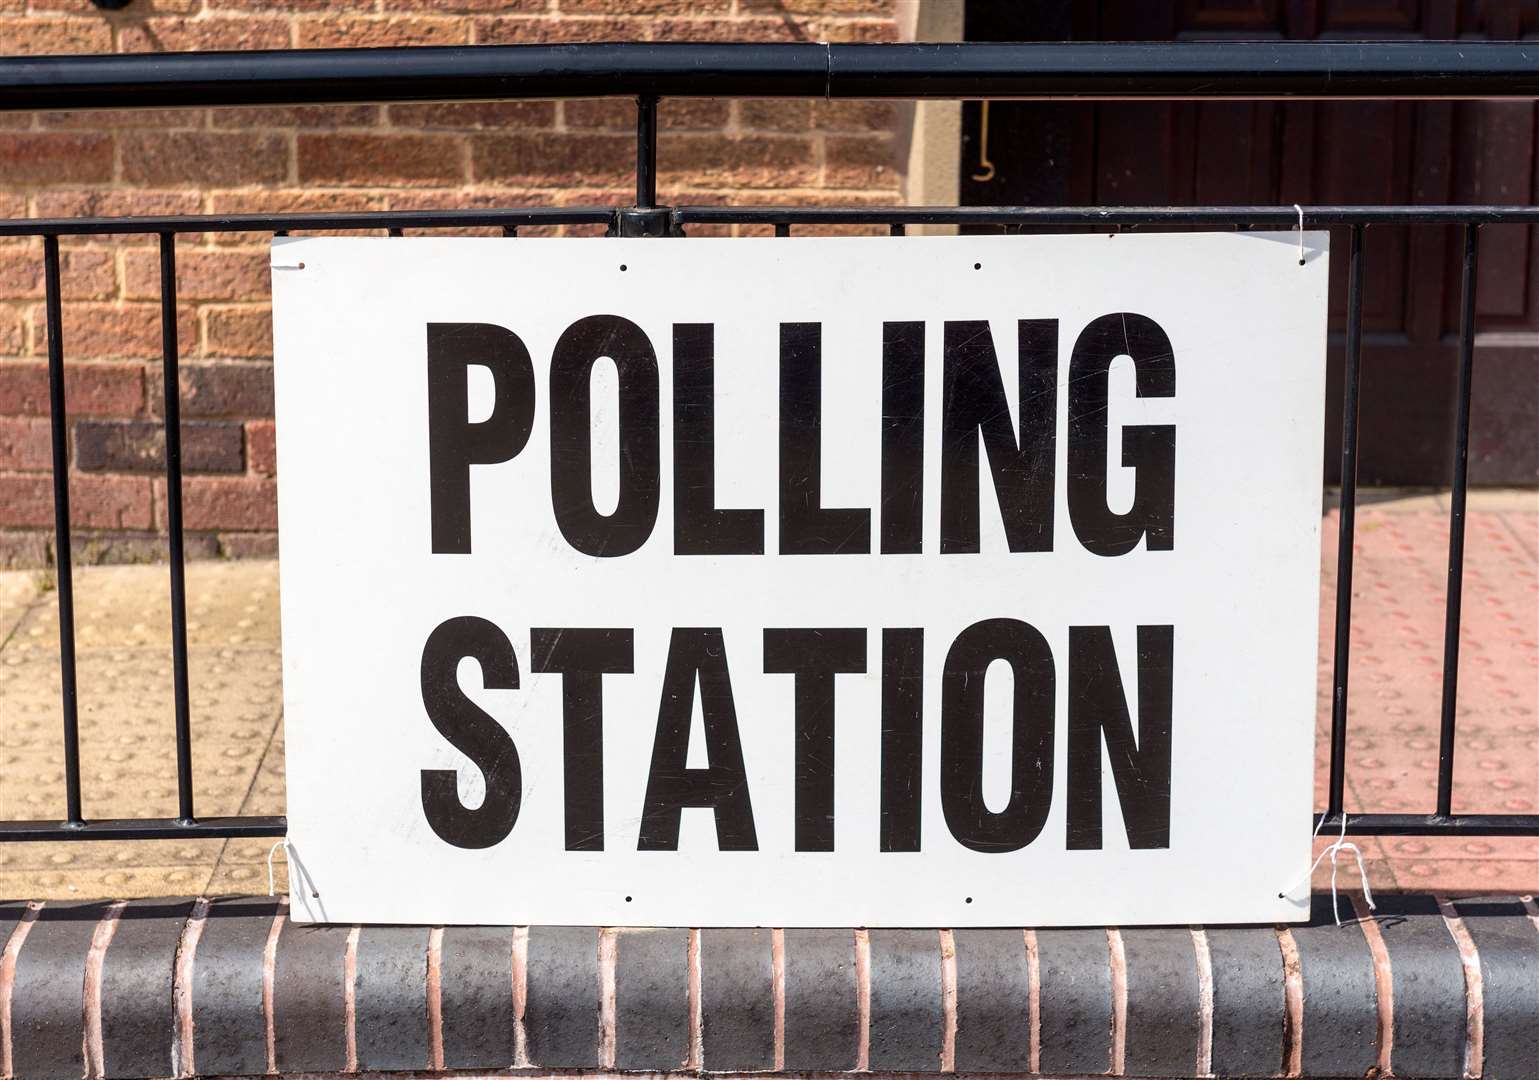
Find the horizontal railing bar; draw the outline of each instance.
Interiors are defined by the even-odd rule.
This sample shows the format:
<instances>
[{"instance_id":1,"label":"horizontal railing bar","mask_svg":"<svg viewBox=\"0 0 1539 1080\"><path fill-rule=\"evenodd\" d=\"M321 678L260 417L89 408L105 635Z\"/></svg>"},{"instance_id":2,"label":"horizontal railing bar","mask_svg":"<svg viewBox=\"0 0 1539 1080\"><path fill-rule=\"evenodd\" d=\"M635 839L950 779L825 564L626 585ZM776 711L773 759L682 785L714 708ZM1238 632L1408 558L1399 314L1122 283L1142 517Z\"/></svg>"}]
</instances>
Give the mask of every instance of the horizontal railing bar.
<instances>
[{"instance_id":1,"label":"horizontal railing bar","mask_svg":"<svg viewBox=\"0 0 1539 1080\"><path fill-rule=\"evenodd\" d=\"M209 817L190 823L180 823L174 818L98 820L76 825L58 821L36 820L0 822L0 842L79 840L125 840L172 839L185 837L236 838L286 835L287 824L284 816ZM1418 835L1539 836L1539 815L1509 814L1457 814L1449 816L1405 814L1351 814L1347 814L1347 835ZM1341 815L1315 814L1320 836L1335 835L1341 828Z\"/></svg>"},{"instance_id":2,"label":"horizontal railing bar","mask_svg":"<svg viewBox=\"0 0 1539 1080\"><path fill-rule=\"evenodd\" d=\"M1184 224L1297 226L1299 211L1291 207L1245 206L1217 207L949 207L893 206L882 207L682 206L670 210L674 224L813 225L1135 225ZM371 211L330 213L54 218L0 220L0 236L40 236L230 232L275 232L461 228L612 224L617 207L536 207L498 210ZM1324 206L1303 208L1306 227L1359 224L1442 224L1539 225L1539 206L1449 205L1409 206Z\"/></svg>"},{"instance_id":3,"label":"horizontal railing bar","mask_svg":"<svg viewBox=\"0 0 1539 1080\"><path fill-rule=\"evenodd\" d=\"M1388 835L1411 836L1454 835L1481 836L1539 836L1539 815L1525 814L1463 814L1443 815L1431 814L1347 813L1347 835ZM1337 835L1341 828L1341 815L1317 813L1314 819L1321 837Z\"/></svg>"},{"instance_id":4,"label":"horizontal railing bar","mask_svg":"<svg viewBox=\"0 0 1539 1080\"><path fill-rule=\"evenodd\" d=\"M974 206L961 207L890 206L884 207L714 206L678 206L671 211L675 224L860 225L932 224L937 225L1187 224L1270 225L1297 228L1300 211L1294 207L1246 206L1161 207L1157 206L1102 207ZM1366 224L1539 224L1539 206L1454 205L1342 206L1302 207L1306 226Z\"/></svg>"},{"instance_id":5,"label":"horizontal railing bar","mask_svg":"<svg viewBox=\"0 0 1539 1080\"><path fill-rule=\"evenodd\" d=\"M761 43L600 43L25 57L0 60L0 109L137 108L629 96L919 98L1262 99L1431 99L1539 97L1539 49L1531 42L1420 41L889 43L881 44Z\"/></svg>"},{"instance_id":6,"label":"horizontal railing bar","mask_svg":"<svg viewBox=\"0 0 1539 1080\"><path fill-rule=\"evenodd\" d=\"M167 818L88 820L80 824L42 820L0 821L0 843L31 841L96 840L104 841L197 838L232 838L282 836L287 833L286 816L243 816L239 817L212 817L191 821Z\"/></svg>"},{"instance_id":7,"label":"horizontal railing bar","mask_svg":"<svg viewBox=\"0 0 1539 1080\"><path fill-rule=\"evenodd\" d=\"M380 211L324 213L52 218L0 220L0 236L44 236L155 233L241 232L324 230L545 226L575 224L611 224L615 215L614 207L541 207L489 210Z\"/></svg>"}]
</instances>

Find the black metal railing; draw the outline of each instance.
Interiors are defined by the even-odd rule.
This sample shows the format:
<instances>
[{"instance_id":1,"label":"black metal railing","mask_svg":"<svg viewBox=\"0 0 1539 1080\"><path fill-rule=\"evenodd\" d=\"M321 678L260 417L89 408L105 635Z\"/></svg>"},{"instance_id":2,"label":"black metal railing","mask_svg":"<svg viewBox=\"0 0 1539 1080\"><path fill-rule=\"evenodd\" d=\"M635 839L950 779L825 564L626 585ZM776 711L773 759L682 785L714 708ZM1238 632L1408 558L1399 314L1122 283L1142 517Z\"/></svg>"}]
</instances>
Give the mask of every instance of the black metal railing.
<instances>
[{"instance_id":1,"label":"black metal railing","mask_svg":"<svg viewBox=\"0 0 1539 1080\"><path fill-rule=\"evenodd\" d=\"M610 235L670 237L707 224L769 227L780 237L800 226L877 226L901 236L910 225L976 226L1021 233L1045 226L1278 228L1344 226L1349 231L1339 526L1328 794L1315 824L1356 834L1539 835L1539 814L1464 814L1452 806L1478 250L1481 228L1539 226L1539 206L1169 207L662 207L657 204L657 104L660 96L1224 98L1539 99L1539 54L1530 43L1341 43L933 45L587 45L0 59L0 109L132 108L625 95L637 98L636 200L634 206L445 211L0 220L0 236L43 237L66 794L63 820L0 821L0 841L278 836L287 831L284 817L197 817L193 797L192 717L189 702L181 481L175 255L177 235L227 232L384 231L495 227L511 238L523 227L602 225ZM152 234L159 240L165 437L178 809L177 817L88 821L82 814L76 677L59 237ZM1427 814L1345 813L1344 800L1364 281L1363 237L1375 225L1459 226L1464 232L1436 806Z\"/></svg>"}]
</instances>

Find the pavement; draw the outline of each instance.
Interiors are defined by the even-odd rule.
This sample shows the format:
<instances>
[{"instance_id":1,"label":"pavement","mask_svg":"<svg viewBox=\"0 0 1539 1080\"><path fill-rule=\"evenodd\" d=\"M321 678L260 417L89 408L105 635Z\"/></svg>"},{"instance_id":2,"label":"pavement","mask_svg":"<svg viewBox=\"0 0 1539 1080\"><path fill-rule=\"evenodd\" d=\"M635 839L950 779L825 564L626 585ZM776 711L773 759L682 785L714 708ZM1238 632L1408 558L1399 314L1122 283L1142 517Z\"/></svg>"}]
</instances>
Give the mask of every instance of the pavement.
<instances>
[{"instance_id":1,"label":"pavement","mask_svg":"<svg viewBox=\"0 0 1539 1080\"><path fill-rule=\"evenodd\" d=\"M1359 500L1349 710L1347 807L1350 812L1430 812L1435 798L1448 529L1446 496L1367 492ZM1539 813L1539 492L1473 492L1468 520L1454 806L1460 812ZM80 568L76 577L77 645L84 814L89 818L175 816L176 796L168 596L164 566ZM194 562L186 568L196 807L200 815L282 814L285 804L277 562ZM0 898L124 898L266 892L271 840L0 843ZM63 817L64 795L58 668L57 594L45 573L0 572L0 820ZM1539 893L1539 838L1367 838L1359 838L1374 891L1413 890L1456 894ZM1325 799L1338 513L1327 507L1322 540L1321 655L1317 722L1317 806ZM275 857L276 888L287 889L282 851ZM1356 886L1358 872L1343 861L1341 885ZM1315 885L1328 887L1328 869L1321 867Z\"/></svg>"}]
</instances>

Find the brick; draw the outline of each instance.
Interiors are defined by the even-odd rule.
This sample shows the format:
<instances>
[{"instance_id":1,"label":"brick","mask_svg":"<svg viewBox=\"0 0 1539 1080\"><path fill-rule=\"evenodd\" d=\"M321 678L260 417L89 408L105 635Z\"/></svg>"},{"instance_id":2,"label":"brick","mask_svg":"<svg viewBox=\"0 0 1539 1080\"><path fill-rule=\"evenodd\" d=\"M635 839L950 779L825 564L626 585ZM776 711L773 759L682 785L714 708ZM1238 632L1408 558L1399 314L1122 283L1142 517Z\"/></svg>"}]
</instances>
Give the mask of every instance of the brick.
<instances>
[{"instance_id":1,"label":"brick","mask_svg":"<svg viewBox=\"0 0 1539 1080\"><path fill-rule=\"evenodd\" d=\"M1195 947L1189 928L1149 928L1122 931L1127 983L1127 1018L1125 1048L1126 1071L1133 1076L1194 1076L1198 1054L1200 995Z\"/></svg>"},{"instance_id":2,"label":"brick","mask_svg":"<svg viewBox=\"0 0 1539 1080\"><path fill-rule=\"evenodd\" d=\"M377 126L381 112L380 107L375 105L318 105L310 106L238 107L211 109L211 123L214 128L258 128L263 127L328 129Z\"/></svg>"},{"instance_id":3,"label":"brick","mask_svg":"<svg viewBox=\"0 0 1539 1080\"><path fill-rule=\"evenodd\" d=\"M561 103L563 118L569 128L595 129L634 132L636 120L636 104L630 99L610 98L568 100ZM700 98L664 99L659 105L659 127L666 130L709 130L724 126L730 118L730 101L723 99Z\"/></svg>"},{"instance_id":4,"label":"brick","mask_svg":"<svg viewBox=\"0 0 1539 1080\"><path fill-rule=\"evenodd\" d=\"M245 427L246 437L245 453L248 467L254 474L271 477L276 474L275 426L272 420L248 421Z\"/></svg>"},{"instance_id":5,"label":"brick","mask_svg":"<svg viewBox=\"0 0 1539 1080\"><path fill-rule=\"evenodd\" d=\"M504 927L449 927L444 930L440 957L441 987L440 992L444 1064L447 1069L510 1069L515 1059L512 972L512 930Z\"/></svg>"},{"instance_id":6,"label":"brick","mask_svg":"<svg viewBox=\"0 0 1539 1080\"><path fill-rule=\"evenodd\" d=\"M312 190L278 189L272 190L210 193L209 200L211 212L218 214L269 214L364 211L384 208L383 193L351 190L318 191ZM264 241L272 239L270 234L248 234L232 233L223 235L230 242L246 236L241 242L251 242L249 237L260 236Z\"/></svg>"},{"instance_id":7,"label":"brick","mask_svg":"<svg viewBox=\"0 0 1539 1080\"><path fill-rule=\"evenodd\" d=\"M106 901L51 902L39 912L16 959L11 999L12 1075L37 1080L76 1080L84 1074L82 989L85 963L94 932L110 904Z\"/></svg>"},{"instance_id":8,"label":"brick","mask_svg":"<svg viewBox=\"0 0 1539 1080\"><path fill-rule=\"evenodd\" d=\"M27 910L27 903L23 901L2 901L0 905L0 954L4 951L11 935L24 917Z\"/></svg>"},{"instance_id":9,"label":"brick","mask_svg":"<svg viewBox=\"0 0 1539 1080\"><path fill-rule=\"evenodd\" d=\"M1539 1030L1539 937L1521 900L1466 899L1457 901L1455 906L1479 955L1484 1011L1483 1052L1484 1080L1521 1080L1532 1072L1535 1050L1535 1032Z\"/></svg>"},{"instance_id":10,"label":"brick","mask_svg":"<svg viewBox=\"0 0 1539 1080\"><path fill-rule=\"evenodd\" d=\"M1029 978L1024 935L1018 930L959 929L954 932L957 977L955 1066L957 1072L1027 1072L1029 1064Z\"/></svg>"},{"instance_id":11,"label":"brick","mask_svg":"<svg viewBox=\"0 0 1539 1080\"><path fill-rule=\"evenodd\" d=\"M870 998L869 1061L872 1072L938 1072L945 1024L942 1001L940 940L936 930L871 930L870 935Z\"/></svg>"},{"instance_id":12,"label":"brick","mask_svg":"<svg viewBox=\"0 0 1539 1080\"><path fill-rule=\"evenodd\" d=\"M211 357L240 358L269 358L272 352L272 324L270 307L241 307L237 308L212 308L206 310L204 354Z\"/></svg>"},{"instance_id":13,"label":"brick","mask_svg":"<svg viewBox=\"0 0 1539 1080\"><path fill-rule=\"evenodd\" d=\"M87 302L63 304L63 351L67 359L125 358L158 359L162 356L161 310L158 303L132 303L118 304ZM178 334L183 346L197 340L196 314L189 307L178 310ZM43 306L39 305L33 310L34 346L37 354L46 354L48 334Z\"/></svg>"},{"instance_id":14,"label":"brick","mask_svg":"<svg viewBox=\"0 0 1539 1080\"><path fill-rule=\"evenodd\" d=\"M1394 1022L1391 1062L1396 1075L1421 1077L1458 1077L1462 1075L1467 1031L1464 974L1460 954L1435 901L1427 896L1392 895L1382 898L1373 916L1388 952L1393 991Z\"/></svg>"},{"instance_id":15,"label":"brick","mask_svg":"<svg viewBox=\"0 0 1539 1080\"><path fill-rule=\"evenodd\" d=\"M469 25L466 20L456 18L404 17L327 16L323 18L304 18L297 21L297 46L302 49L317 48L352 48L421 45L455 45L469 43Z\"/></svg>"},{"instance_id":16,"label":"brick","mask_svg":"<svg viewBox=\"0 0 1539 1080\"><path fill-rule=\"evenodd\" d=\"M107 182L113 178L113 137L107 133L43 132L0 132L0 183L18 185Z\"/></svg>"},{"instance_id":17,"label":"brick","mask_svg":"<svg viewBox=\"0 0 1539 1080\"><path fill-rule=\"evenodd\" d=\"M270 254L266 251L180 251L176 260L176 294L179 301L198 300L262 300L268 297L270 290ZM159 253L152 251L131 251L124 254L124 299L159 299L161 284Z\"/></svg>"},{"instance_id":18,"label":"brick","mask_svg":"<svg viewBox=\"0 0 1539 1080\"><path fill-rule=\"evenodd\" d=\"M739 1072L774 1069L775 1062L774 1030L775 1020L771 935L769 929L705 929L700 932L700 952L703 1067L709 1070Z\"/></svg>"},{"instance_id":19,"label":"brick","mask_svg":"<svg viewBox=\"0 0 1539 1080\"><path fill-rule=\"evenodd\" d=\"M895 142L887 136L830 135L825 138L825 166L823 180L824 186L843 188L868 188L892 181L896 176Z\"/></svg>"},{"instance_id":20,"label":"brick","mask_svg":"<svg viewBox=\"0 0 1539 1080\"><path fill-rule=\"evenodd\" d=\"M62 298L67 300L108 298L116 292L116 272L112 252L98 249L78 250L65 249L60 252L60 285ZM42 299L44 295L44 262L41 247L29 247L0 251L0 299Z\"/></svg>"},{"instance_id":21,"label":"brick","mask_svg":"<svg viewBox=\"0 0 1539 1080\"><path fill-rule=\"evenodd\" d=\"M43 532L20 532L8 527L0 532L0 569L37 569L47 567L51 560L48 534Z\"/></svg>"},{"instance_id":22,"label":"brick","mask_svg":"<svg viewBox=\"0 0 1539 1080\"><path fill-rule=\"evenodd\" d=\"M213 901L208 910L193 962L192 1002L194 1026L194 1061L201 1074L245 1075L265 1073L267 1064L263 988L264 949L280 902L267 897L240 897Z\"/></svg>"},{"instance_id":23,"label":"brick","mask_svg":"<svg viewBox=\"0 0 1539 1080\"><path fill-rule=\"evenodd\" d=\"M246 51L289 48L292 40L287 19L251 17L231 18L214 16L193 18L154 18L122 25L119 35L119 52Z\"/></svg>"},{"instance_id":24,"label":"brick","mask_svg":"<svg viewBox=\"0 0 1539 1080\"><path fill-rule=\"evenodd\" d=\"M187 13L199 9L202 5L202 0L135 0L132 15L140 17L148 14ZM86 9L80 0L30 0L31 10L38 12L63 12L73 14Z\"/></svg>"},{"instance_id":25,"label":"brick","mask_svg":"<svg viewBox=\"0 0 1539 1080\"><path fill-rule=\"evenodd\" d=\"M119 135L123 180L129 184L209 187L280 183L289 175L289 143L284 136L241 132L126 132Z\"/></svg>"},{"instance_id":26,"label":"brick","mask_svg":"<svg viewBox=\"0 0 1539 1080\"><path fill-rule=\"evenodd\" d=\"M816 184L817 169L812 141L808 138L785 136L744 136L665 133L659 135L659 169L693 186L720 186L778 188Z\"/></svg>"},{"instance_id":27,"label":"brick","mask_svg":"<svg viewBox=\"0 0 1539 1080\"><path fill-rule=\"evenodd\" d=\"M475 17L472 24L472 37L475 44L508 44L646 40L650 23L647 19L612 16L596 17L570 17L557 19L498 16Z\"/></svg>"},{"instance_id":28,"label":"brick","mask_svg":"<svg viewBox=\"0 0 1539 1080\"><path fill-rule=\"evenodd\" d=\"M525 128L550 128L554 122L557 103L546 101L509 101L505 102L457 102L390 105L387 112L393 126L404 128L444 129L456 130L489 129L504 131Z\"/></svg>"},{"instance_id":29,"label":"brick","mask_svg":"<svg viewBox=\"0 0 1539 1080\"><path fill-rule=\"evenodd\" d=\"M104 957L101 980L101 1023L104 1075L115 1077L154 1077L164 1075L173 1054L175 1018L172 980L181 933L192 908L192 900L140 900L130 901L120 914L110 945Z\"/></svg>"},{"instance_id":30,"label":"brick","mask_svg":"<svg viewBox=\"0 0 1539 1080\"><path fill-rule=\"evenodd\" d=\"M616 135L546 133L541 134L470 135L472 172L475 179L533 183L542 182L565 186L573 176L580 176L586 184L623 184L634 174L634 143L632 137Z\"/></svg>"},{"instance_id":31,"label":"brick","mask_svg":"<svg viewBox=\"0 0 1539 1080\"><path fill-rule=\"evenodd\" d=\"M218 556L229 559L272 559L278 556L279 550L277 534L273 532L221 533L217 536Z\"/></svg>"},{"instance_id":32,"label":"brick","mask_svg":"<svg viewBox=\"0 0 1539 1080\"><path fill-rule=\"evenodd\" d=\"M1044 1073L1093 1074L1107 1073L1110 1060L1110 1032L1112 1020L1112 996L1109 949L1106 933L1101 929L1037 930L1040 984L1040 1068Z\"/></svg>"},{"instance_id":33,"label":"brick","mask_svg":"<svg viewBox=\"0 0 1539 1080\"><path fill-rule=\"evenodd\" d=\"M51 469L51 426L48 419L0 417L0 470L13 471L45 471Z\"/></svg>"},{"instance_id":34,"label":"brick","mask_svg":"<svg viewBox=\"0 0 1539 1080\"><path fill-rule=\"evenodd\" d=\"M9 305L0 305L0 356L18 357L24 354L26 347L23 312L16 307Z\"/></svg>"},{"instance_id":35,"label":"brick","mask_svg":"<svg viewBox=\"0 0 1539 1080\"><path fill-rule=\"evenodd\" d=\"M70 477L70 516L72 525L88 528L121 528L144 529L151 527L151 487L148 479L122 476L86 476L77 474ZM51 476L35 474L0 474L0 504L5 507L6 525L13 527L52 528L55 520Z\"/></svg>"},{"instance_id":36,"label":"brick","mask_svg":"<svg viewBox=\"0 0 1539 1080\"><path fill-rule=\"evenodd\" d=\"M299 134L297 146L299 178L302 183L368 186L458 184L467 174L463 140L443 135L304 134Z\"/></svg>"},{"instance_id":37,"label":"brick","mask_svg":"<svg viewBox=\"0 0 1539 1080\"><path fill-rule=\"evenodd\" d=\"M787 1071L847 1071L856 1067L860 1026L854 932L847 929L787 929L784 933L785 1003L784 1065Z\"/></svg>"},{"instance_id":38,"label":"brick","mask_svg":"<svg viewBox=\"0 0 1539 1080\"><path fill-rule=\"evenodd\" d=\"M201 210L202 193L186 191L163 191L101 190L81 191L59 190L39 192L35 197L36 216L45 218L146 216L196 214ZM123 240L138 243L143 242L143 237L127 237ZM107 238L97 238L99 242L106 242Z\"/></svg>"},{"instance_id":39,"label":"brick","mask_svg":"<svg viewBox=\"0 0 1539 1080\"><path fill-rule=\"evenodd\" d=\"M742 41L814 42L818 40L816 29L810 21L794 16L782 16L775 18L740 18L728 19L655 16L646 21L647 40L658 41L736 42Z\"/></svg>"},{"instance_id":40,"label":"brick","mask_svg":"<svg viewBox=\"0 0 1539 1080\"><path fill-rule=\"evenodd\" d=\"M86 527L147 529L154 525L150 483L145 478L124 476L89 476L74 474L70 481L72 522Z\"/></svg>"},{"instance_id":41,"label":"brick","mask_svg":"<svg viewBox=\"0 0 1539 1080\"><path fill-rule=\"evenodd\" d=\"M809 28L815 40L833 43L890 43L898 40L898 28L894 22L874 19L854 19L820 18Z\"/></svg>"},{"instance_id":42,"label":"brick","mask_svg":"<svg viewBox=\"0 0 1539 1080\"><path fill-rule=\"evenodd\" d=\"M361 929L357 948L354 984L356 1048L359 1070L417 1069L430 1067L426 984L429 928L400 926L369 926Z\"/></svg>"},{"instance_id":43,"label":"brick","mask_svg":"<svg viewBox=\"0 0 1539 1080\"><path fill-rule=\"evenodd\" d=\"M319 1071L340 1072L346 1063L344 993L344 958L348 927L303 925L284 923L277 946L273 991L274 1048L279 1072Z\"/></svg>"},{"instance_id":44,"label":"brick","mask_svg":"<svg viewBox=\"0 0 1539 1080\"><path fill-rule=\"evenodd\" d=\"M675 1071L683 1067L689 1054L688 930L662 929L617 931L615 982L615 1066L621 1070Z\"/></svg>"},{"instance_id":45,"label":"brick","mask_svg":"<svg viewBox=\"0 0 1539 1080\"><path fill-rule=\"evenodd\" d=\"M459 14L483 12L522 13L544 13L551 5L551 0L392 0L392 9L450 14Z\"/></svg>"},{"instance_id":46,"label":"brick","mask_svg":"<svg viewBox=\"0 0 1539 1080\"><path fill-rule=\"evenodd\" d=\"M1377 994L1373 963L1362 929L1354 924L1355 914L1347 897L1338 899L1342 925L1336 926L1330 912L1330 896L1314 895L1309 925L1292 927L1290 932L1298 949L1304 996L1302 1064L1304 1075L1344 1076L1363 1075L1376 1066Z\"/></svg>"},{"instance_id":47,"label":"brick","mask_svg":"<svg viewBox=\"0 0 1539 1080\"><path fill-rule=\"evenodd\" d=\"M223 11L261 13L286 12L316 12L346 10L374 10L376 0L204 0L209 8Z\"/></svg>"},{"instance_id":48,"label":"brick","mask_svg":"<svg viewBox=\"0 0 1539 1080\"><path fill-rule=\"evenodd\" d=\"M610 0L561 0L560 8L562 16L583 14L610 15L618 8L635 15L670 15L715 16L731 14L734 0L626 0L622 5Z\"/></svg>"},{"instance_id":49,"label":"brick","mask_svg":"<svg viewBox=\"0 0 1539 1080\"><path fill-rule=\"evenodd\" d=\"M488 189L482 188L474 190L456 189L436 191L403 189L391 192L384 198L385 208L395 210L466 209L504 209L510 207L532 207L558 205L558 193L547 190L521 188L509 189L502 188ZM447 235L449 230L434 230L432 235Z\"/></svg>"},{"instance_id":50,"label":"brick","mask_svg":"<svg viewBox=\"0 0 1539 1080\"><path fill-rule=\"evenodd\" d=\"M131 415L141 412L144 404L144 389L142 369L139 364L65 364L65 388L66 408L70 416L87 415ZM49 411L48 373L46 364L34 362L0 363L0 415L46 416Z\"/></svg>"},{"instance_id":51,"label":"brick","mask_svg":"<svg viewBox=\"0 0 1539 1080\"><path fill-rule=\"evenodd\" d=\"M820 14L867 15L890 19L894 18L897 0L738 0L738 10L746 14L758 14L777 15L782 13L815 15Z\"/></svg>"},{"instance_id":52,"label":"brick","mask_svg":"<svg viewBox=\"0 0 1539 1080\"><path fill-rule=\"evenodd\" d=\"M39 126L48 129L108 131L124 128L201 128L207 113L201 109L146 108L142 109L113 109L58 112L44 112L37 114Z\"/></svg>"},{"instance_id":53,"label":"brick","mask_svg":"<svg viewBox=\"0 0 1539 1080\"><path fill-rule=\"evenodd\" d=\"M598 1067L599 1017L599 931L590 927L556 927L536 926L529 929L526 1000L524 1018L530 1063L544 1069L592 1069Z\"/></svg>"},{"instance_id":54,"label":"brick","mask_svg":"<svg viewBox=\"0 0 1539 1080\"><path fill-rule=\"evenodd\" d=\"M99 19L90 18L38 19L8 17L5 22L5 53L9 55L50 55L103 53L112 51L111 27Z\"/></svg>"},{"instance_id":55,"label":"brick","mask_svg":"<svg viewBox=\"0 0 1539 1080\"><path fill-rule=\"evenodd\" d=\"M745 99L738 102L739 122L743 128L758 131L789 132L804 133L812 129L815 103L807 100L772 99Z\"/></svg>"},{"instance_id":56,"label":"brick","mask_svg":"<svg viewBox=\"0 0 1539 1080\"><path fill-rule=\"evenodd\" d=\"M1243 929L1206 929L1213 981L1213 1010L1212 1065L1214 1073L1228 1077L1270 1077L1282 1072L1283 1055L1282 1036L1285 1007L1285 991L1281 947L1272 928Z\"/></svg>"},{"instance_id":57,"label":"brick","mask_svg":"<svg viewBox=\"0 0 1539 1080\"><path fill-rule=\"evenodd\" d=\"M812 125L816 130L879 133L890 136L896 128L898 119L897 106L893 102L878 100L838 99L813 102Z\"/></svg>"},{"instance_id":58,"label":"brick","mask_svg":"<svg viewBox=\"0 0 1539 1080\"><path fill-rule=\"evenodd\" d=\"M82 471L140 472L161 473L164 469L164 425L156 421L126 420L88 420L74 423L75 464ZM183 470L187 473L236 473L244 470L242 424L230 421L194 421L181 424L181 455Z\"/></svg>"},{"instance_id":59,"label":"brick","mask_svg":"<svg viewBox=\"0 0 1539 1080\"><path fill-rule=\"evenodd\" d=\"M276 489L273 481L264 478L199 476L185 479L183 487L184 526L190 529L274 530L277 526L276 505Z\"/></svg>"}]
</instances>

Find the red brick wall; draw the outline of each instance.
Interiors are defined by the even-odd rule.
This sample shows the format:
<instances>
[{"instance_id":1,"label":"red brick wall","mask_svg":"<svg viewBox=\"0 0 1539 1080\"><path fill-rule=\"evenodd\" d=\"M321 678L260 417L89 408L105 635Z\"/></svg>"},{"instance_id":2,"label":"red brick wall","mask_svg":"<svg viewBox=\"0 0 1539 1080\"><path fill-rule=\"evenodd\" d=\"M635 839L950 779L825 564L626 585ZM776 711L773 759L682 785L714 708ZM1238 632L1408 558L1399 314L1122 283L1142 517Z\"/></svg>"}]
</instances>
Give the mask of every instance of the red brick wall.
<instances>
[{"instance_id":1,"label":"red brick wall","mask_svg":"<svg viewBox=\"0 0 1539 1080\"><path fill-rule=\"evenodd\" d=\"M633 105L626 100L182 110L0 114L0 218L627 203L633 198ZM35 54L620 40L881 41L897 36L893 0L136 0L121 12L100 12L84 0L0 0L0 54ZM117 560L159 557L164 548L158 258L152 237L63 240L62 277L73 519L79 559ZM276 546L267 236L213 233L178 241L185 501L189 553L206 556L272 553ZM891 202L900 200L896 107L870 102L678 100L661 105L660 196L670 202ZM0 565L42 565L51 558L52 504L41 242L0 238Z\"/></svg>"}]
</instances>

